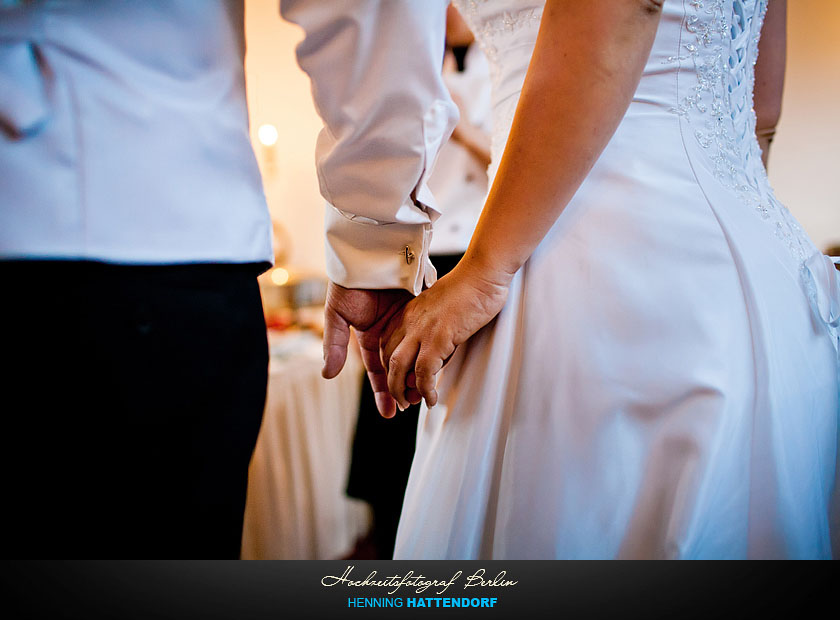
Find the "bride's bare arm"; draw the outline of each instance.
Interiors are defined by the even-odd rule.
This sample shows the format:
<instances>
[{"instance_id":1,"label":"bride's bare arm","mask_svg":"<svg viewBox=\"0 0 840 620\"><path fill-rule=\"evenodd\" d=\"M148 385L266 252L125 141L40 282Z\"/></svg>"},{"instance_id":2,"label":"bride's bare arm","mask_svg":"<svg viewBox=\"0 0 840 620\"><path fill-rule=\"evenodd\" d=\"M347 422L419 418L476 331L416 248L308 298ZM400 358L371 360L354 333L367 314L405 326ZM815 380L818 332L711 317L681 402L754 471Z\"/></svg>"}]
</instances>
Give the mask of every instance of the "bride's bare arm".
<instances>
[{"instance_id":1,"label":"bride's bare arm","mask_svg":"<svg viewBox=\"0 0 840 620\"><path fill-rule=\"evenodd\" d=\"M500 168L466 257L494 276L511 276L521 267L573 196L613 134L626 111L650 52L659 21L662 2L646 0L549 0L546 5L533 55Z\"/></svg>"},{"instance_id":2,"label":"bride's bare arm","mask_svg":"<svg viewBox=\"0 0 840 620\"><path fill-rule=\"evenodd\" d=\"M763 26L759 47L759 54L755 69L754 106L756 117L756 132L762 151L762 161L767 165L770 146L775 134L781 111L786 59L786 26L787 0L774 0L768 6Z\"/></svg>"},{"instance_id":3,"label":"bride's bare arm","mask_svg":"<svg viewBox=\"0 0 840 620\"><path fill-rule=\"evenodd\" d=\"M389 389L403 408L422 395L431 406L436 400L435 375L454 348L492 319L502 307L510 280L531 254L578 189L616 129L628 107L653 44L664 0L548 0L512 128L500 167L469 248L456 269L407 305L400 325L395 324L383 345L383 360L389 372ZM407 372L416 368L416 388L404 393Z\"/></svg>"}]
</instances>

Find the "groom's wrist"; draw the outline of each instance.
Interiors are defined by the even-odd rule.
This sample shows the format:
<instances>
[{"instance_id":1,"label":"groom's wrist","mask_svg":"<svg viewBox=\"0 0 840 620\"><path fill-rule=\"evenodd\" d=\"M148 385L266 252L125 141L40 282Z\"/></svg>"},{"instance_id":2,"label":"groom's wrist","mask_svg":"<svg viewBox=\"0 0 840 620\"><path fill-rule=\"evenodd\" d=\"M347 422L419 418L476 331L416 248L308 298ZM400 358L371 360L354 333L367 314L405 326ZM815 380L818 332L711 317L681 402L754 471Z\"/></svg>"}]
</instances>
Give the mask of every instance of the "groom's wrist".
<instances>
[{"instance_id":1,"label":"groom's wrist","mask_svg":"<svg viewBox=\"0 0 840 620\"><path fill-rule=\"evenodd\" d=\"M326 217L326 269L329 279L345 288L377 290L386 289L404 289L415 295L419 294L424 286L433 283L435 274L428 257L431 234L431 224L410 224L390 223L384 225L347 217L328 205Z\"/></svg>"}]
</instances>

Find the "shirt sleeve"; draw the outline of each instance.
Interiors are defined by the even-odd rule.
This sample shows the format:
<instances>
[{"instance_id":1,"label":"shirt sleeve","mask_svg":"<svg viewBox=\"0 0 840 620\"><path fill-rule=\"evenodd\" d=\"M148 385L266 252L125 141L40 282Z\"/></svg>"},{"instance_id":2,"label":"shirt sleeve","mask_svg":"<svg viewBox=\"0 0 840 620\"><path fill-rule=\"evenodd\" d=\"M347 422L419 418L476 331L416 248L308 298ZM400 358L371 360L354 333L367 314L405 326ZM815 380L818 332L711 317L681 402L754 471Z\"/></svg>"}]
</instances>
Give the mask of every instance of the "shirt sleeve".
<instances>
[{"instance_id":1,"label":"shirt sleeve","mask_svg":"<svg viewBox=\"0 0 840 620\"><path fill-rule=\"evenodd\" d=\"M342 0L336 3L319 0L280 0L281 16L302 27L306 36L296 49L298 63L311 79L313 99L324 124L316 145L316 162L321 192L327 201L326 216L327 273L331 280L345 287L373 289L402 288L416 294L435 281L435 272L428 258L433 223L440 213L426 184L438 152L457 122L458 112L442 80L441 71L444 48L446 0Z\"/></svg>"}]
</instances>

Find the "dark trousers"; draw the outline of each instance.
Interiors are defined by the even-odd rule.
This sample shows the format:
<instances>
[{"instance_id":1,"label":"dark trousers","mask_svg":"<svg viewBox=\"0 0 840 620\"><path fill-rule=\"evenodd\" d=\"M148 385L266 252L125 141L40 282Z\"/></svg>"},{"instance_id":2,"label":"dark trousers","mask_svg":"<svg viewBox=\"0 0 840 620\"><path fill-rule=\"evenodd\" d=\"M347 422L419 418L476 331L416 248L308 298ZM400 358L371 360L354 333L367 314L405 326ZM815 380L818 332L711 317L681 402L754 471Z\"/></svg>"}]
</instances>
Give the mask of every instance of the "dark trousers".
<instances>
[{"instance_id":1,"label":"dark trousers","mask_svg":"<svg viewBox=\"0 0 840 620\"><path fill-rule=\"evenodd\" d=\"M261 422L267 379L267 342L255 265L117 266L90 262L16 261L0 263L3 296L0 312L4 358L11 367L3 378L3 445L0 458L4 487L7 556L40 557L76 557L237 558L239 553L248 466Z\"/></svg>"},{"instance_id":2,"label":"dark trousers","mask_svg":"<svg viewBox=\"0 0 840 620\"><path fill-rule=\"evenodd\" d=\"M378 559L390 559L393 555L394 545L406 487L415 450L419 409L420 405L414 405L390 419L382 418L377 411L373 392L368 379L365 375L360 401L359 414L352 449L350 469L347 488L348 495L367 501L371 505L373 516L372 542ZM459 254L430 257L441 278L455 267L463 255Z\"/></svg>"}]
</instances>

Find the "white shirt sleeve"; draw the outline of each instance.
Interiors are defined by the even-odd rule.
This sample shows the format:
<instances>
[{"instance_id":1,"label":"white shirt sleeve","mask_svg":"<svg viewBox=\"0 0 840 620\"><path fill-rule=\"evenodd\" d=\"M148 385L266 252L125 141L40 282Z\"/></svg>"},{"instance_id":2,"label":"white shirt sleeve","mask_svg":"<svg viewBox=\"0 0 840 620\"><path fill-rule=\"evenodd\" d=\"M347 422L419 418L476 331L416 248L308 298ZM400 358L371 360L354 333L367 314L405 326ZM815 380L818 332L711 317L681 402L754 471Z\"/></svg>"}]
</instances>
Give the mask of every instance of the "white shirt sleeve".
<instances>
[{"instance_id":1,"label":"white shirt sleeve","mask_svg":"<svg viewBox=\"0 0 840 620\"><path fill-rule=\"evenodd\" d=\"M374 289L403 288L415 294L434 282L435 272L428 258L432 223L440 213L426 184L438 152L457 122L458 112L442 80L441 71L444 48L446 0L343 0L334 3L321 0L280 0L282 17L303 27L306 36L297 48L298 63L311 78L314 103L325 125L317 141L316 160L321 192L328 202L326 216L327 272L331 280L345 287Z\"/></svg>"}]
</instances>

